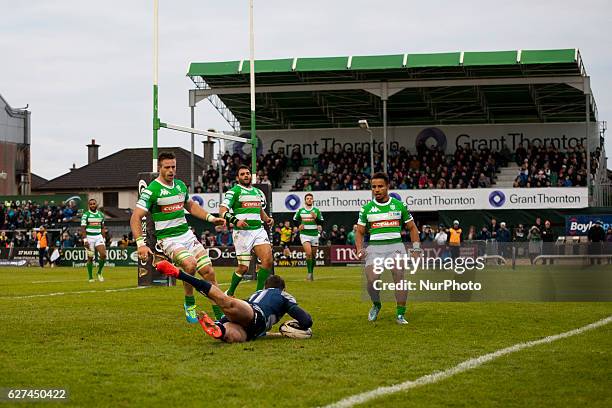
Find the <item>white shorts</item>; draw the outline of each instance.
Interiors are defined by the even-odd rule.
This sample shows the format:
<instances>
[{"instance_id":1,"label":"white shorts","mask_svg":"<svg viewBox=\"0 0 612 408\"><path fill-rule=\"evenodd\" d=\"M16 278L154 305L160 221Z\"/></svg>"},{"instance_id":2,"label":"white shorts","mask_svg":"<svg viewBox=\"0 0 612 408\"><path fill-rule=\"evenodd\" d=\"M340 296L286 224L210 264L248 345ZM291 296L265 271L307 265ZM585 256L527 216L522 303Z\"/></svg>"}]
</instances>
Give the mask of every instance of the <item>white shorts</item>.
<instances>
[{"instance_id":1,"label":"white shorts","mask_svg":"<svg viewBox=\"0 0 612 408\"><path fill-rule=\"evenodd\" d=\"M300 240L302 244L302 245L306 242L310 243L312 247L313 246L319 246L319 236L312 236L308 235L300 234Z\"/></svg>"},{"instance_id":2,"label":"white shorts","mask_svg":"<svg viewBox=\"0 0 612 408\"><path fill-rule=\"evenodd\" d=\"M245 255L250 254L254 246L265 244L270 245L270 243L267 232L262 228L260 228L256 230L239 230L235 229L233 232L233 239L236 252L236 255Z\"/></svg>"},{"instance_id":3,"label":"white shorts","mask_svg":"<svg viewBox=\"0 0 612 408\"><path fill-rule=\"evenodd\" d=\"M402 256L407 254L405 247L403 243L395 243L397 244L379 245L369 245L366 249L365 266L374 265L374 258L394 258L398 255Z\"/></svg>"},{"instance_id":4,"label":"white shorts","mask_svg":"<svg viewBox=\"0 0 612 408\"><path fill-rule=\"evenodd\" d=\"M93 252L95 248L99 246L104 246L105 248L105 240L103 236L101 235L97 235L93 236L88 236L86 237L88 244L88 248L90 252Z\"/></svg>"},{"instance_id":5,"label":"white shorts","mask_svg":"<svg viewBox=\"0 0 612 408\"><path fill-rule=\"evenodd\" d=\"M204 255L208 255L207 251L197 239L191 230L179 236L166 238L157 241L159 246L164 254L172 260L174 260L173 256L177 249L182 248L186 250L195 257L200 253L204 253Z\"/></svg>"}]
</instances>

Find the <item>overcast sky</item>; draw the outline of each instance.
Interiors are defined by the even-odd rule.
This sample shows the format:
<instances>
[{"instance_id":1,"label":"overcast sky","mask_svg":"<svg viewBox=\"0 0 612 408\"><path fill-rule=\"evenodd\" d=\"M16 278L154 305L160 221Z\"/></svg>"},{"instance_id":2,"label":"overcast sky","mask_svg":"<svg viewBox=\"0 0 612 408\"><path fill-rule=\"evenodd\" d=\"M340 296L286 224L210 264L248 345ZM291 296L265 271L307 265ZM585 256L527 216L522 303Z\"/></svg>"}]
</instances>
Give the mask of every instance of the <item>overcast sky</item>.
<instances>
[{"instance_id":1,"label":"overcast sky","mask_svg":"<svg viewBox=\"0 0 612 408\"><path fill-rule=\"evenodd\" d=\"M46 178L62 175L74 162L78 168L87 163L86 145L93 138L100 144L101 158L125 147L151 146L152 22L152 0L108 0L103 2L68 0L0 0L0 92L15 109L29 104L32 115L32 171ZM367 55L414 52L579 48L590 76L601 120L612 119L612 2L604 0L474 1L418 1L312 0L303 2L280 0L255 0L256 59L303 56ZM185 76L190 61L221 61L248 58L248 1L160 0L160 117L167 122L189 125L188 91L193 83ZM225 130L230 128L208 103L200 103L197 108L196 127ZM159 146L179 145L189 148L189 135L162 130ZM607 141L607 150L612 152L612 143Z\"/></svg>"}]
</instances>

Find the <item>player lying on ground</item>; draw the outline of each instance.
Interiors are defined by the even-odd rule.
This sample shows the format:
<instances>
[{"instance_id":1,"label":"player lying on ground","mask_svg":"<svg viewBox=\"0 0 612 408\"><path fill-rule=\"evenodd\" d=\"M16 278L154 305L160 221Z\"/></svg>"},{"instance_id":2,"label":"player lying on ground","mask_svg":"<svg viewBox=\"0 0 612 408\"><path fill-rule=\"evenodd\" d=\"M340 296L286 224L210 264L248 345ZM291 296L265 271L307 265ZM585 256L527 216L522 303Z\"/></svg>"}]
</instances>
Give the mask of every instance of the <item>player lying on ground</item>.
<instances>
[{"instance_id":1,"label":"player lying on ground","mask_svg":"<svg viewBox=\"0 0 612 408\"><path fill-rule=\"evenodd\" d=\"M371 187L374 199L363 206L360 211L357 226L355 244L357 255L359 259L365 258L365 272L367 280L367 289L373 304L368 315L368 321L375 321L381 308L380 293L374 287L374 281L381 277L373 272L373 266L375 258L394 258L398 255L406 255L406 250L402 241L401 232L403 225L408 229L413 247L413 256L419 256L420 246L419 233L412 217L405 204L401 201L389 196L389 183L388 176L384 173L375 173L371 180ZM406 309L407 290L395 290L396 306L396 322L403 325L408 323L404 316ZM392 269L394 282L400 282L404 277L404 270ZM369 245L366 249L363 246L366 230L369 234Z\"/></svg>"},{"instance_id":2,"label":"player lying on ground","mask_svg":"<svg viewBox=\"0 0 612 408\"><path fill-rule=\"evenodd\" d=\"M104 223L105 218L103 212L98 210L97 200L91 198L88 202L88 210L83 213L81 220L81 226L82 234L84 238L83 242L87 253L87 269L89 282L94 282L93 275L93 260L96 252L98 252L98 268L97 275L100 282L104 281L102 273L105 263L107 255L106 253L105 238L103 231Z\"/></svg>"},{"instance_id":3,"label":"player lying on ground","mask_svg":"<svg viewBox=\"0 0 612 408\"><path fill-rule=\"evenodd\" d=\"M236 176L237 184L227 191L221 204L219 216L235 226L233 230L233 239L238 265L233 275L227 294L233 296L238 285L242 279L243 274L247 272L251 257L251 250L255 253L256 257L261 260L261 266L257 273L257 290L262 289L267 278L272 271L273 261L272 247L266 231L263 227L263 222L271 228L274 224L274 220L265 213L266 200L263 191L251 185L251 172L247 166L241 165Z\"/></svg>"},{"instance_id":4,"label":"player lying on ground","mask_svg":"<svg viewBox=\"0 0 612 408\"><path fill-rule=\"evenodd\" d=\"M318 225L321 225L323 221L323 216L320 210L314 206L314 198L312 193L307 193L304 198L305 202L305 206L297 210L293 219L300 231L300 240L306 255L307 273L307 280L311 281L314 280L314 269L316 260L313 253L319 245L319 236Z\"/></svg>"},{"instance_id":5,"label":"player lying on ground","mask_svg":"<svg viewBox=\"0 0 612 408\"><path fill-rule=\"evenodd\" d=\"M162 261L156 265L157 270L166 275L171 276L189 283L199 292L211 299L221 308L225 315L220 321L215 322L203 312L200 316L200 321L207 334L216 339L231 343L253 340L264 335L286 314L297 320L297 329L308 330L312 325L312 317L305 311L299 307L294 297L284 291L285 287L285 282L279 275L270 275L265 282L265 288L255 292L247 301L228 296L209 282L194 277L181 271L167 261Z\"/></svg>"},{"instance_id":6,"label":"player lying on ground","mask_svg":"<svg viewBox=\"0 0 612 408\"><path fill-rule=\"evenodd\" d=\"M148 185L141 193L130 220L130 224L133 235L137 243L139 258L144 261L153 254L150 248L146 245L142 230L141 220L148 212L154 222L155 228L154 235L164 254L187 273L193 275L196 271L204 278L216 285L215 273L207 251L197 239L187 224L184 212L185 209L193 216L217 225L225 225L225 220L215 217L190 199L186 185L181 181L175 178L176 170L176 156L171 152L161 152L158 157L158 166L159 176ZM184 284L185 301L184 306L186 318L189 323L198 323L193 287L188 284ZM216 316L221 317L222 313L217 306L213 304L213 309Z\"/></svg>"}]
</instances>

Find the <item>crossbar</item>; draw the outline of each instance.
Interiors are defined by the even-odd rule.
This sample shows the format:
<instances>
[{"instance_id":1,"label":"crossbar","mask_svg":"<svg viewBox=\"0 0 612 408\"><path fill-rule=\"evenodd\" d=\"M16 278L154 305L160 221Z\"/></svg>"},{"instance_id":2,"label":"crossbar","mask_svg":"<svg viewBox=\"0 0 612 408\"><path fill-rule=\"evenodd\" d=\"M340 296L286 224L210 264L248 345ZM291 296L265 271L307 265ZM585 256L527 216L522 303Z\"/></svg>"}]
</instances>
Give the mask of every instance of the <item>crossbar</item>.
<instances>
[{"instance_id":1,"label":"crossbar","mask_svg":"<svg viewBox=\"0 0 612 408\"><path fill-rule=\"evenodd\" d=\"M247 144L251 144L251 140L243 137L229 135L221 133L202 130L194 128L181 126L162 122L160 123L160 127L183 132L196 134L215 138L220 139L229 140L233 141Z\"/></svg>"}]
</instances>

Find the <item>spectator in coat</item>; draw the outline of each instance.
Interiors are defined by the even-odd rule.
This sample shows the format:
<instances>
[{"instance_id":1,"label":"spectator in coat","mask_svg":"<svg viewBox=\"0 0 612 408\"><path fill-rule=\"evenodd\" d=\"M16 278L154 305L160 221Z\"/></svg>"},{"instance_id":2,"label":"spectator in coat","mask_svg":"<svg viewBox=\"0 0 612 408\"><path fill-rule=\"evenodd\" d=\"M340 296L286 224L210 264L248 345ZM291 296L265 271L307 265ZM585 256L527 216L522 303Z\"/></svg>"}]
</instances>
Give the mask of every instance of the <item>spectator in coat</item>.
<instances>
[{"instance_id":1,"label":"spectator in coat","mask_svg":"<svg viewBox=\"0 0 612 408\"><path fill-rule=\"evenodd\" d=\"M592 255L597 256L602 254L603 244L606 239L606 233L603 228L603 223L601 220L597 220L595 224L592 226L588 232L589 248L589 254ZM594 265L597 260L597 264L601 264L601 258L591 258L590 261L591 265Z\"/></svg>"}]
</instances>

